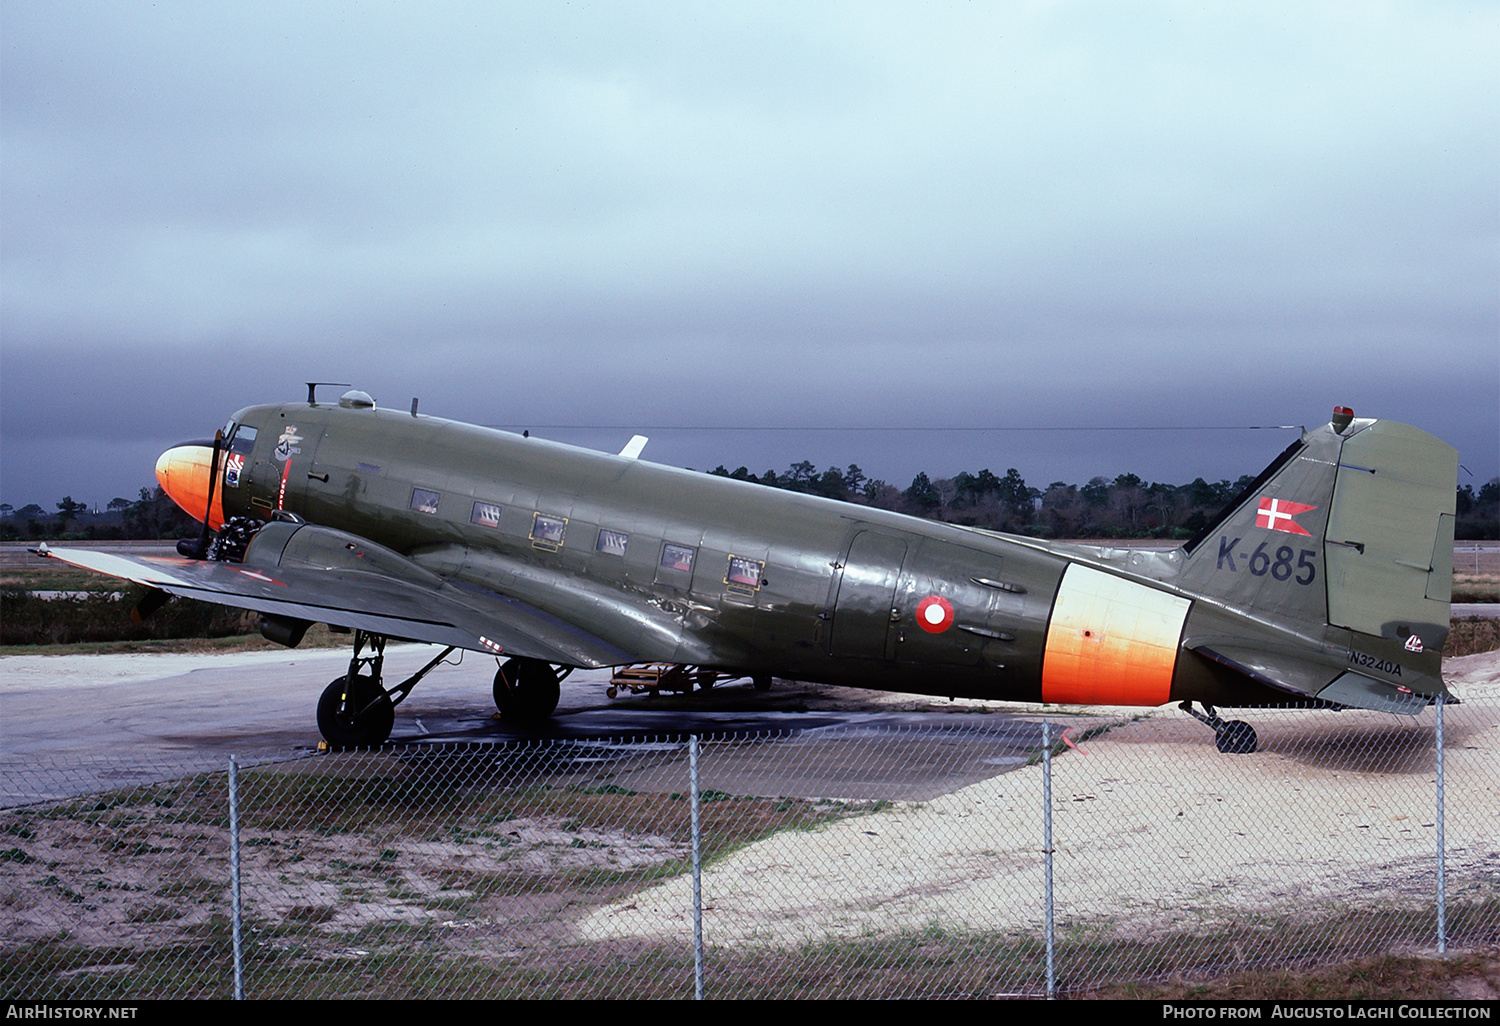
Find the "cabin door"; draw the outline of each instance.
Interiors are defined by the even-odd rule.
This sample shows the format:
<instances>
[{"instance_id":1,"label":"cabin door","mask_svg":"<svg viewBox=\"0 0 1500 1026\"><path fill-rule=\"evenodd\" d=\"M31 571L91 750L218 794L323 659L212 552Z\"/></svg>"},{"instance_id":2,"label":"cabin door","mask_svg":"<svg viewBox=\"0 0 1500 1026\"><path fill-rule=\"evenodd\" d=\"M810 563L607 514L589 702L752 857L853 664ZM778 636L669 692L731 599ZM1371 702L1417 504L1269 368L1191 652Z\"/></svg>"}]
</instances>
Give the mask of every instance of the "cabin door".
<instances>
[{"instance_id":1,"label":"cabin door","mask_svg":"<svg viewBox=\"0 0 1500 1026\"><path fill-rule=\"evenodd\" d=\"M895 594L908 549L905 537L862 529L853 537L838 572L829 641L829 654L838 657L892 660L895 656L895 624L891 616L896 609Z\"/></svg>"}]
</instances>

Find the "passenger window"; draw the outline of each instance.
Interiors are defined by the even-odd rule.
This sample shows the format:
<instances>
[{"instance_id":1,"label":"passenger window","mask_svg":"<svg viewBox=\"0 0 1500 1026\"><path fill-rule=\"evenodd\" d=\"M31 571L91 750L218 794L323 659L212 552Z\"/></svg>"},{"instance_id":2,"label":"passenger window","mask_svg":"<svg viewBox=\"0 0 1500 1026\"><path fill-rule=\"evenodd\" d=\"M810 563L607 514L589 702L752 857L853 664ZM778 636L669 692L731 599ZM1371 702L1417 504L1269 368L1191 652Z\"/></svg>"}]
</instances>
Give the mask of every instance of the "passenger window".
<instances>
[{"instance_id":1,"label":"passenger window","mask_svg":"<svg viewBox=\"0 0 1500 1026\"><path fill-rule=\"evenodd\" d=\"M663 568L691 573L695 550L691 547L670 543L665 543L660 563Z\"/></svg>"},{"instance_id":2,"label":"passenger window","mask_svg":"<svg viewBox=\"0 0 1500 1026\"><path fill-rule=\"evenodd\" d=\"M728 567L724 583L734 590L753 591L759 589L765 564L761 561L730 555L728 559Z\"/></svg>"},{"instance_id":3,"label":"passenger window","mask_svg":"<svg viewBox=\"0 0 1500 1026\"><path fill-rule=\"evenodd\" d=\"M597 551L620 556L625 556L628 539L628 534L600 529L596 545Z\"/></svg>"},{"instance_id":4,"label":"passenger window","mask_svg":"<svg viewBox=\"0 0 1500 1026\"><path fill-rule=\"evenodd\" d=\"M438 513L440 498L439 492L418 488L414 488L411 502L411 508L419 512L434 515Z\"/></svg>"},{"instance_id":5,"label":"passenger window","mask_svg":"<svg viewBox=\"0 0 1500 1026\"><path fill-rule=\"evenodd\" d=\"M558 517L535 512L531 537L533 547L547 551L557 551L563 543L567 521L567 518Z\"/></svg>"},{"instance_id":6,"label":"passenger window","mask_svg":"<svg viewBox=\"0 0 1500 1026\"><path fill-rule=\"evenodd\" d=\"M471 523L481 526L493 528L499 528L502 509L499 505L476 501L473 505L471 516Z\"/></svg>"}]
</instances>

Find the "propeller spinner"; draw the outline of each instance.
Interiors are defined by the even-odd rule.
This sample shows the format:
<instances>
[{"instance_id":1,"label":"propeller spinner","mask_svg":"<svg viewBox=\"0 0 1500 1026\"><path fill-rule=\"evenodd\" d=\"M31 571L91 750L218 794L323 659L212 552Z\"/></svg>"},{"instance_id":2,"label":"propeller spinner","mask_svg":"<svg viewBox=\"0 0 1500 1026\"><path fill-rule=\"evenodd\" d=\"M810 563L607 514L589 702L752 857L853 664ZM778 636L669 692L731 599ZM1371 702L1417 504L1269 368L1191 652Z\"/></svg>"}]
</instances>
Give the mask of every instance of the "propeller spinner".
<instances>
[{"instance_id":1,"label":"propeller spinner","mask_svg":"<svg viewBox=\"0 0 1500 1026\"><path fill-rule=\"evenodd\" d=\"M156 476L159 484L178 506L191 516L205 522L204 534L198 541L198 549L206 549L207 531L221 528L224 521L221 495L217 492L215 479L219 473L222 431L212 441L184 443L161 453L156 465Z\"/></svg>"}]
</instances>

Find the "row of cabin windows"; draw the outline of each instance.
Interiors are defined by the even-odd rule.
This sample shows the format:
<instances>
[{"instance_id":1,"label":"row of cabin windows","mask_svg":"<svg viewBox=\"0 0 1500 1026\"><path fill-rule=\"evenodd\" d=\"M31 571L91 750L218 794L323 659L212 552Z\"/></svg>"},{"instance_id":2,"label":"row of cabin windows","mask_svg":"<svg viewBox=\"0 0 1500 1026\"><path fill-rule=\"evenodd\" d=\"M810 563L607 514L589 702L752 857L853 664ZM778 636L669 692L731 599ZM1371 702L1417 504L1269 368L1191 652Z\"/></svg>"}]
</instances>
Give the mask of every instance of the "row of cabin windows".
<instances>
[{"instance_id":1,"label":"row of cabin windows","mask_svg":"<svg viewBox=\"0 0 1500 1026\"><path fill-rule=\"evenodd\" d=\"M562 546L569 519L535 512L529 537L534 547L555 552ZM724 583L732 588L755 590L760 586L764 562L731 555ZM660 567L691 574L696 551L694 547L668 542L663 545ZM624 557L629 534L601 528L597 533L595 551ZM476 500L472 507L470 522L476 525L491 528L499 528L502 506ZM415 511L431 515L438 514L441 493L428 489L414 488L410 506Z\"/></svg>"},{"instance_id":2,"label":"row of cabin windows","mask_svg":"<svg viewBox=\"0 0 1500 1026\"><path fill-rule=\"evenodd\" d=\"M568 519L535 512L530 539L535 547L555 552L562 546ZM764 562L731 555L724 583L734 589L759 589ZM668 542L663 545L660 567L686 573L691 573L696 552L693 547ZM247 454L252 450L258 433L256 428L230 421L224 432L225 446L230 452ZM595 551L624 557L628 542L629 534L600 528L596 540ZM475 501L472 506L470 522L476 525L491 528L499 528L502 508L499 504ZM431 489L414 488L410 504L414 511L437 516L442 493Z\"/></svg>"}]
</instances>

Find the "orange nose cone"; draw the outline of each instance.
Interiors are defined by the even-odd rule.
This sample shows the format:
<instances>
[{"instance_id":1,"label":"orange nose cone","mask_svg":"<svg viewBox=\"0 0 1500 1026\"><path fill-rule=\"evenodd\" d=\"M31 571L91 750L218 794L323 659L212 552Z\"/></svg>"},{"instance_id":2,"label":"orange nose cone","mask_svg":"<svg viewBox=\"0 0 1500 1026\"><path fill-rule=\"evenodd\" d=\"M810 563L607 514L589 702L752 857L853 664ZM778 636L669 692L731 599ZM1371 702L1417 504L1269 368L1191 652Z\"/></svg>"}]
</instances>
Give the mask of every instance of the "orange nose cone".
<instances>
[{"instance_id":1,"label":"orange nose cone","mask_svg":"<svg viewBox=\"0 0 1500 1026\"><path fill-rule=\"evenodd\" d=\"M204 520L208 497L208 489L213 453L212 447L200 445L183 445L174 447L161 454L156 465L156 476L160 485L179 507L196 519ZM209 527L216 530L223 526L222 479L214 488L212 506L207 510ZM222 451L220 457L220 473L222 477L224 461Z\"/></svg>"}]
</instances>

